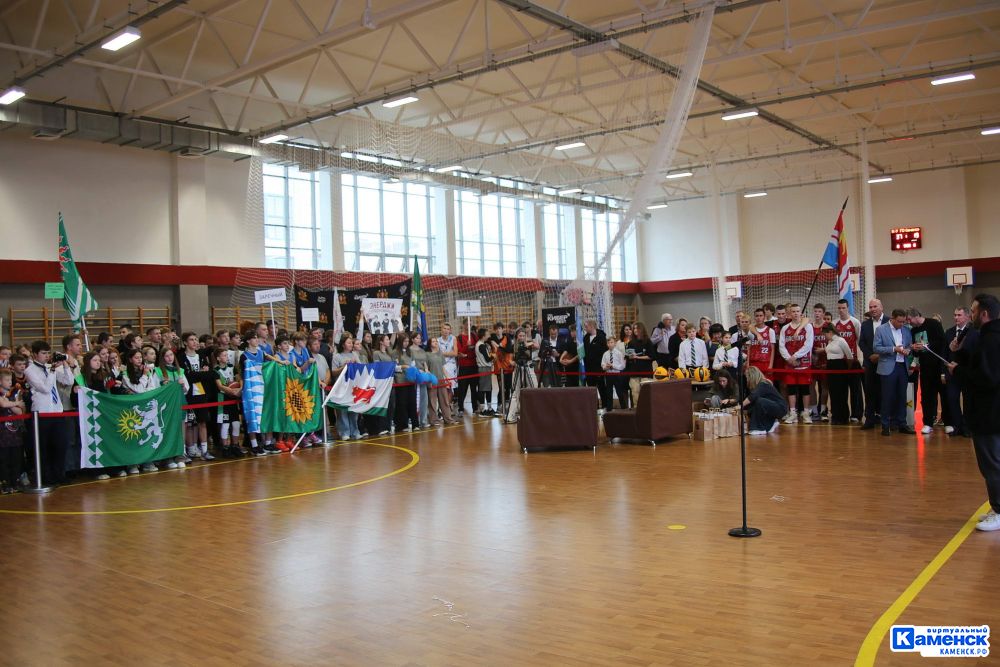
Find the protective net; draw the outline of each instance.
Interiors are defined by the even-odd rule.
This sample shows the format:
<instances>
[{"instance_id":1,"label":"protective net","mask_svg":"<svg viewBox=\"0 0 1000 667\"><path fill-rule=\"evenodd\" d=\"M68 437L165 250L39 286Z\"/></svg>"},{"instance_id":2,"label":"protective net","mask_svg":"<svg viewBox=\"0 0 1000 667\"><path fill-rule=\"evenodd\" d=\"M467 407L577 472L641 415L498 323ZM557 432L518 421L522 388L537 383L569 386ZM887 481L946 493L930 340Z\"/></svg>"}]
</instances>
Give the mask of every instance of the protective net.
<instances>
[{"instance_id":1,"label":"protective net","mask_svg":"<svg viewBox=\"0 0 1000 667\"><path fill-rule=\"evenodd\" d=\"M831 269L822 269L807 303L805 301L816 273L812 270L791 272L726 276L724 283L714 277L713 286L717 303L721 303L724 308L719 321L727 327L735 323L735 316L738 311L745 311L753 322L753 311L767 303L774 305L796 303L808 309L803 311L811 319L811 308L821 303L828 311L835 313L839 297L835 272ZM851 271L852 280L856 280L854 294L855 316L860 318L863 307L864 279L862 269L856 268Z\"/></svg>"}]
</instances>

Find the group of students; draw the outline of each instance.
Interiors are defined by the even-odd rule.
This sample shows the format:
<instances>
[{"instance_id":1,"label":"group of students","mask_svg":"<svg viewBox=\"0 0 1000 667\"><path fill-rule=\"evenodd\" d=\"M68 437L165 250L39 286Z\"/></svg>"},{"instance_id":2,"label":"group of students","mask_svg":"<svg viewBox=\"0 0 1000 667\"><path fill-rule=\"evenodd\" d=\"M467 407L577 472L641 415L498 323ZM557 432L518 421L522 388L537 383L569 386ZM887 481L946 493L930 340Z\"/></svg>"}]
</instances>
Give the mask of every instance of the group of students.
<instances>
[{"instance_id":1,"label":"group of students","mask_svg":"<svg viewBox=\"0 0 1000 667\"><path fill-rule=\"evenodd\" d=\"M440 336L424 346L419 332L365 335L357 341L347 332L335 341L332 331L287 332L276 328L274 322L258 322L237 331L219 330L214 336L184 332L178 335L167 327L150 327L143 335L121 326L117 342L107 333L98 334L91 350L85 352L82 334L65 335L60 353L43 340L13 349L0 345L0 417L18 418L33 411L50 415L73 411L79 388L118 394L143 394L170 383L180 383L190 409L185 411L185 446L184 455L139 466L99 470L97 479L185 467L195 460L213 461L216 453L225 457L260 456L290 451L300 434L262 433L259 417L264 398L262 366L268 363L286 364L305 374L314 366L321 386L329 387L350 362L391 361L397 365L388 416L368 416L330 407L340 440L359 439L373 433L384 435L455 423L451 393L457 377L457 339L445 323ZM80 468L80 444L75 419L48 416L38 421L43 485L64 484ZM29 483L34 471L33 433L22 418L0 420L0 490L8 494ZM412 367L435 376L435 384L416 384L407 380L406 368ZM307 448L321 441L320 432L303 435L298 447Z\"/></svg>"}]
</instances>

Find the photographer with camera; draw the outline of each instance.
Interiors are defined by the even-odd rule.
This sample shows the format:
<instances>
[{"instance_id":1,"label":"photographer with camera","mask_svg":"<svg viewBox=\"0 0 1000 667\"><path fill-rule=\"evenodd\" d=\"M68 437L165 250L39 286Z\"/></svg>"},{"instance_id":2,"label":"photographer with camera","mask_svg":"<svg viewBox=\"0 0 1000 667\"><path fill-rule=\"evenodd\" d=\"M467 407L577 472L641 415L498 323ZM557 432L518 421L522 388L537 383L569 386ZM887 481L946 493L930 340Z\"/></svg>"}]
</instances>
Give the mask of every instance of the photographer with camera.
<instances>
[{"instance_id":1,"label":"photographer with camera","mask_svg":"<svg viewBox=\"0 0 1000 667\"><path fill-rule=\"evenodd\" d=\"M70 393L75 383L74 373L67 364L67 356L60 354L52 356L50 344L40 339L31 344L32 361L25 370L25 376L31 391L31 411L41 413L61 413L65 411L60 391L66 387ZM47 417L39 419L38 433L41 457L42 485L65 484L65 460L68 445L72 436L69 420L63 417Z\"/></svg>"},{"instance_id":2,"label":"photographer with camera","mask_svg":"<svg viewBox=\"0 0 1000 667\"><path fill-rule=\"evenodd\" d=\"M540 370L540 386L545 387L556 387L561 386L560 378L558 373L559 365L559 359L561 354L559 333L557 324L551 324L548 328L548 337L542 339L539 348Z\"/></svg>"},{"instance_id":3,"label":"photographer with camera","mask_svg":"<svg viewBox=\"0 0 1000 667\"><path fill-rule=\"evenodd\" d=\"M510 398L504 418L507 423L512 423L518 420L520 405L520 391L524 388L534 388L538 386L532 363L532 350L537 348L535 342L529 339L529 331L524 328L518 328L512 344L514 350L513 355L514 367L511 377L511 391Z\"/></svg>"}]
</instances>

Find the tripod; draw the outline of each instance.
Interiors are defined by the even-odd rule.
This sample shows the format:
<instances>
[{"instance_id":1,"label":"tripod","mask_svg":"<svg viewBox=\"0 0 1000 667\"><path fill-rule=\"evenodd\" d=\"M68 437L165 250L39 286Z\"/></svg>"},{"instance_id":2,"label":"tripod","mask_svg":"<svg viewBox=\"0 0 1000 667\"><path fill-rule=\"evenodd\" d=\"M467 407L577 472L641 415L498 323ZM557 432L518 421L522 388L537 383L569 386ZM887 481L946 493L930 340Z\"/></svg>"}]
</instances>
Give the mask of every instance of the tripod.
<instances>
[{"instance_id":1,"label":"tripod","mask_svg":"<svg viewBox=\"0 0 1000 667\"><path fill-rule=\"evenodd\" d=\"M557 387L561 386L561 379L557 370L556 361L552 359L547 359L542 362L542 370L539 382L540 386L545 387Z\"/></svg>"},{"instance_id":2,"label":"tripod","mask_svg":"<svg viewBox=\"0 0 1000 667\"><path fill-rule=\"evenodd\" d=\"M525 364L519 363L515 365L512 377L512 386L510 402L504 414L504 423L514 423L518 421L520 408L520 390L525 387L529 388L533 388L537 387L536 378L531 368Z\"/></svg>"}]
</instances>

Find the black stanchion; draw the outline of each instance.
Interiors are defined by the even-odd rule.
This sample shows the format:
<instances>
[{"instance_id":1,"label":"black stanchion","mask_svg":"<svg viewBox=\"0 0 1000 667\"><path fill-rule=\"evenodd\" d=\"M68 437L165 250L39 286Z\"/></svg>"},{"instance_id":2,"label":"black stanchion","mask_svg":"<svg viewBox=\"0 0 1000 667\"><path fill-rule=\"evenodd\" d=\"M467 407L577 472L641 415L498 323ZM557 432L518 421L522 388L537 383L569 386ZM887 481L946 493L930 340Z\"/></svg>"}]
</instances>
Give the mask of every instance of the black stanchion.
<instances>
[{"instance_id":1,"label":"black stanchion","mask_svg":"<svg viewBox=\"0 0 1000 667\"><path fill-rule=\"evenodd\" d=\"M743 356L742 347L746 338L742 338L736 346L740 352L737 363L737 383L739 414L739 430L741 450L742 512L742 526L729 530L728 534L734 537L747 538L761 536L762 530L747 525L747 485L746 452L746 435L744 423L744 411L743 407L745 379L743 375Z\"/></svg>"}]
</instances>

